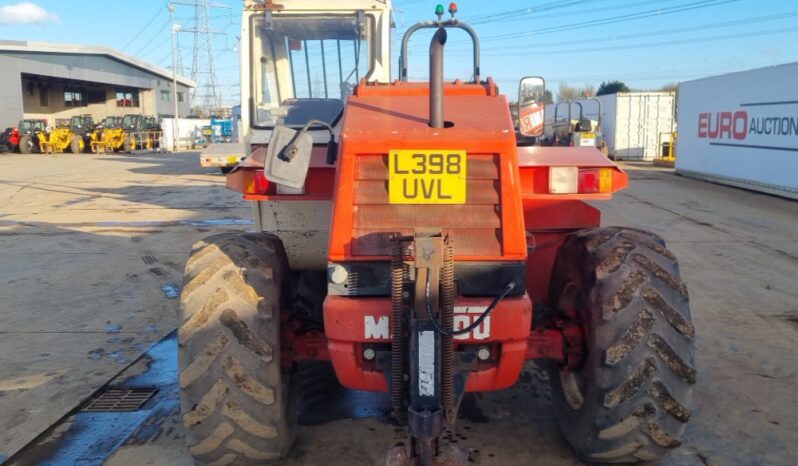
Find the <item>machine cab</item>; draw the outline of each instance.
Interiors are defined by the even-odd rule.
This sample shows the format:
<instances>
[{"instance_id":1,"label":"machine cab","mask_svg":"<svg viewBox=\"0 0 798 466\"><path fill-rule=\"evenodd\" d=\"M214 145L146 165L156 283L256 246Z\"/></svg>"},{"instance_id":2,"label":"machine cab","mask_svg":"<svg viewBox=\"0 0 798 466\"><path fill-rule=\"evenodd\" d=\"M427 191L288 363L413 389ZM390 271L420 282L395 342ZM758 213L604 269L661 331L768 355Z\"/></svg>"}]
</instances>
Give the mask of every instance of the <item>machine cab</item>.
<instances>
[{"instance_id":1,"label":"machine cab","mask_svg":"<svg viewBox=\"0 0 798 466\"><path fill-rule=\"evenodd\" d=\"M322 0L301 1L293 0L280 1L280 5L247 0L245 7L242 32L248 39L242 40L241 61L242 122L245 142L249 147L268 144L273 129L277 126L300 128L313 118L335 127L342 116L346 99L360 80L386 82L390 79L389 64L390 1L343 0L332 3ZM311 130L311 134L318 143L326 143L325 134Z\"/></svg>"}]
</instances>

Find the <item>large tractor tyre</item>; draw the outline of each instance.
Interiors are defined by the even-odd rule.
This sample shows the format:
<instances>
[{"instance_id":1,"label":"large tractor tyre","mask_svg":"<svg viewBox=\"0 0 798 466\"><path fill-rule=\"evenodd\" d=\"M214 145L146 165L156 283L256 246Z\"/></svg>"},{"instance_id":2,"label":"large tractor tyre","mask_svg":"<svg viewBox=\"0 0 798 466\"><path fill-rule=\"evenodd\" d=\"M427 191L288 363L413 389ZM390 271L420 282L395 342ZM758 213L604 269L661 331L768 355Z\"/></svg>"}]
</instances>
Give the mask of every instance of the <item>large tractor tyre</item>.
<instances>
[{"instance_id":1,"label":"large tractor tyre","mask_svg":"<svg viewBox=\"0 0 798 466\"><path fill-rule=\"evenodd\" d=\"M693 359L694 328L691 322L687 290L680 277L676 258L665 246L664 240L653 234L628 228L598 228L577 232L567 237L557 256L551 282L551 304L577 320L584 334L582 363L573 370L552 366L550 371L556 416L563 435L585 462L630 463L657 459L681 444L680 438L691 415L691 396L696 377Z\"/></svg>"},{"instance_id":2,"label":"large tractor tyre","mask_svg":"<svg viewBox=\"0 0 798 466\"><path fill-rule=\"evenodd\" d=\"M34 143L32 137L28 135L25 135L20 138L19 145L19 149L20 153L25 154L31 154L34 150Z\"/></svg>"},{"instance_id":3,"label":"large tractor tyre","mask_svg":"<svg viewBox=\"0 0 798 466\"><path fill-rule=\"evenodd\" d=\"M282 243L274 235L227 233L213 236L195 244L187 263L181 301L182 324L179 331L179 359L182 418L187 434L188 447L197 464L251 465L278 462L285 457L294 440L296 431L296 413L288 375L281 370L280 353L280 317L283 277L288 277L288 267Z\"/></svg>"},{"instance_id":4,"label":"large tractor tyre","mask_svg":"<svg viewBox=\"0 0 798 466\"><path fill-rule=\"evenodd\" d=\"M83 150L82 143L82 139L78 136L77 135L72 137L70 144L70 149L73 154L80 154Z\"/></svg>"},{"instance_id":5,"label":"large tractor tyre","mask_svg":"<svg viewBox=\"0 0 798 466\"><path fill-rule=\"evenodd\" d=\"M128 153L128 154L132 153L135 147L135 145L131 139L126 137L123 143L123 152Z\"/></svg>"}]
</instances>

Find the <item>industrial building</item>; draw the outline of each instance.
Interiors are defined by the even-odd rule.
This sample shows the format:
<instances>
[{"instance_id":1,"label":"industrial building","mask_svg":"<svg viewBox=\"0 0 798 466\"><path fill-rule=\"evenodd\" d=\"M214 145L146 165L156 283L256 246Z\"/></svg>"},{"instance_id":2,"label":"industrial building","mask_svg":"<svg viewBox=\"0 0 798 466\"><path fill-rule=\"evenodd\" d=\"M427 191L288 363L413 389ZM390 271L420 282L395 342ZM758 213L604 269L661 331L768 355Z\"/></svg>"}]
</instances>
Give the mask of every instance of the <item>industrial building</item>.
<instances>
[{"instance_id":1,"label":"industrial building","mask_svg":"<svg viewBox=\"0 0 798 466\"><path fill-rule=\"evenodd\" d=\"M169 116L175 115L173 99L177 99L179 116L186 116L191 112L189 91L197 85L189 79L177 76L177 96L174 95L172 72L106 47L20 41L0 40L0 128L16 125L21 118L46 118L51 125L56 119L66 119L75 115L91 114L97 122L107 116L134 114Z\"/></svg>"}]
</instances>

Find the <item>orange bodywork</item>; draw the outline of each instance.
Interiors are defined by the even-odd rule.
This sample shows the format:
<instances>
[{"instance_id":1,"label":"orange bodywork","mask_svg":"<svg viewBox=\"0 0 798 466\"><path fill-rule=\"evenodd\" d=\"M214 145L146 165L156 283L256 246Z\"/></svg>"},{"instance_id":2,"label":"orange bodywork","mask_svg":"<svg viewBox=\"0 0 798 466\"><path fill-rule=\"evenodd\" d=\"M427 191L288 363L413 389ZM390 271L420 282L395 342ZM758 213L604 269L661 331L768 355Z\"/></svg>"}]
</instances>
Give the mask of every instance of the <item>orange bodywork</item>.
<instances>
[{"instance_id":1,"label":"orange bodywork","mask_svg":"<svg viewBox=\"0 0 798 466\"><path fill-rule=\"evenodd\" d=\"M445 119L452 126L439 130L428 126L429 85L425 83L360 84L347 102L340 137L337 166L325 165L325 147L314 147L304 195L278 195L262 174L265 149L260 147L227 178L228 187L243 193L248 201L333 200L328 256L329 262L388 262L390 234L412 235L417 227L439 229L453 239L455 263L526 263L526 295L504 299L491 316L487 334L473 334L455 341L456 350L464 345L489 345L494 356L468 372L466 391L486 391L510 387L516 380L526 359L563 354L562 332L532 328L532 303L548 303L549 276L559 247L569 232L599 226L600 212L585 201L604 200L627 185L627 175L594 148L546 147L517 147L508 102L490 79L484 84L468 84L457 81L444 85ZM387 391L386 378L373 361L363 361L363 345L384 345L390 342L387 325L391 311L390 297L328 296L324 304L325 330L329 355L342 385L362 390ZM466 205L399 205L388 202L388 151L401 149L422 150L465 150L468 162ZM549 180L550 167L570 167L611 170L611 189L601 192L574 194L550 194ZM456 306L486 306L495 295L480 297L457 297Z\"/></svg>"},{"instance_id":2,"label":"orange bodywork","mask_svg":"<svg viewBox=\"0 0 798 466\"><path fill-rule=\"evenodd\" d=\"M362 390L387 391L388 387L383 373L378 371L373 362L363 361L363 344L389 344L391 304L389 299L328 296L324 308L325 331L328 339L329 354L341 383L351 388ZM503 300L492 315L478 328L472 332L456 339L455 348L465 345L495 345L498 355L494 360L481 363L470 372L465 387L467 391L486 391L508 388L514 384L526 359L527 343L532 314L528 298L523 296ZM490 303L490 298L461 298L455 301L455 324L457 328L462 328L471 323L477 314L457 313L458 309L469 308L482 309ZM370 334L367 329L369 323L385 323L382 333Z\"/></svg>"},{"instance_id":3,"label":"orange bodywork","mask_svg":"<svg viewBox=\"0 0 798 466\"><path fill-rule=\"evenodd\" d=\"M526 253L520 180L515 141L508 103L492 82L481 84L450 83L445 86L445 120L454 124L448 129L435 129L428 126L428 84L398 82L391 85L360 85L348 101L340 139L340 163L336 178L329 255L330 261L388 260L388 255L378 253L372 243L382 241L376 235L396 232L412 235L414 228L424 227L439 228L454 237L455 260L525 260ZM470 189L467 203L462 205L391 205L379 199L381 193L387 193L387 151L396 149L466 150L469 162L469 187L499 184L498 198L482 197ZM373 195L360 196L370 187Z\"/></svg>"}]
</instances>

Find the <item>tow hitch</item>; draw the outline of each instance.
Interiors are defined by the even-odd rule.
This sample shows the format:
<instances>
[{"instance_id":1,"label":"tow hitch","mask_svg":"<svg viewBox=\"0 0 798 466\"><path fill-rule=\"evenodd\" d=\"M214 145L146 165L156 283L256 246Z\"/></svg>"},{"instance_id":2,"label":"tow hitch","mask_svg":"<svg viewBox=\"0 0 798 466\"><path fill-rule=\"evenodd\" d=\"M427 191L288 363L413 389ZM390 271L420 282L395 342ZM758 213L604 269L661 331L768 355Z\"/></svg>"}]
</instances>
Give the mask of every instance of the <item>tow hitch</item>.
<instances>
[{"instance_id":1,"label":"tow hitch","mask_svg":"<svg viewBox=\"0 0 798 466\"><path fill-rule=\"evenodd\" d=\"M395 237L392 282L392 298L394 306L392 317L392 345L391 392L394 418L400 422L406 421L411 437L408 447L396 447L388 452L386 460L388 466L423 466L432 465L465 466L468 453L456 447L441 448L440 439L445 425L453 426L457 416L457 406L463 394L465 379L462 374L455 374L453 339L454 293L453 252L448 240L441 232L417 231L413 237ZM412 242L415 259L413 265L415 279L412 283L405 280L403 255L405 247ZM409 347L405 350L403 341L409 341ZM405 409L405 399L409 403Z\"/></svg>"}]
</instances>

